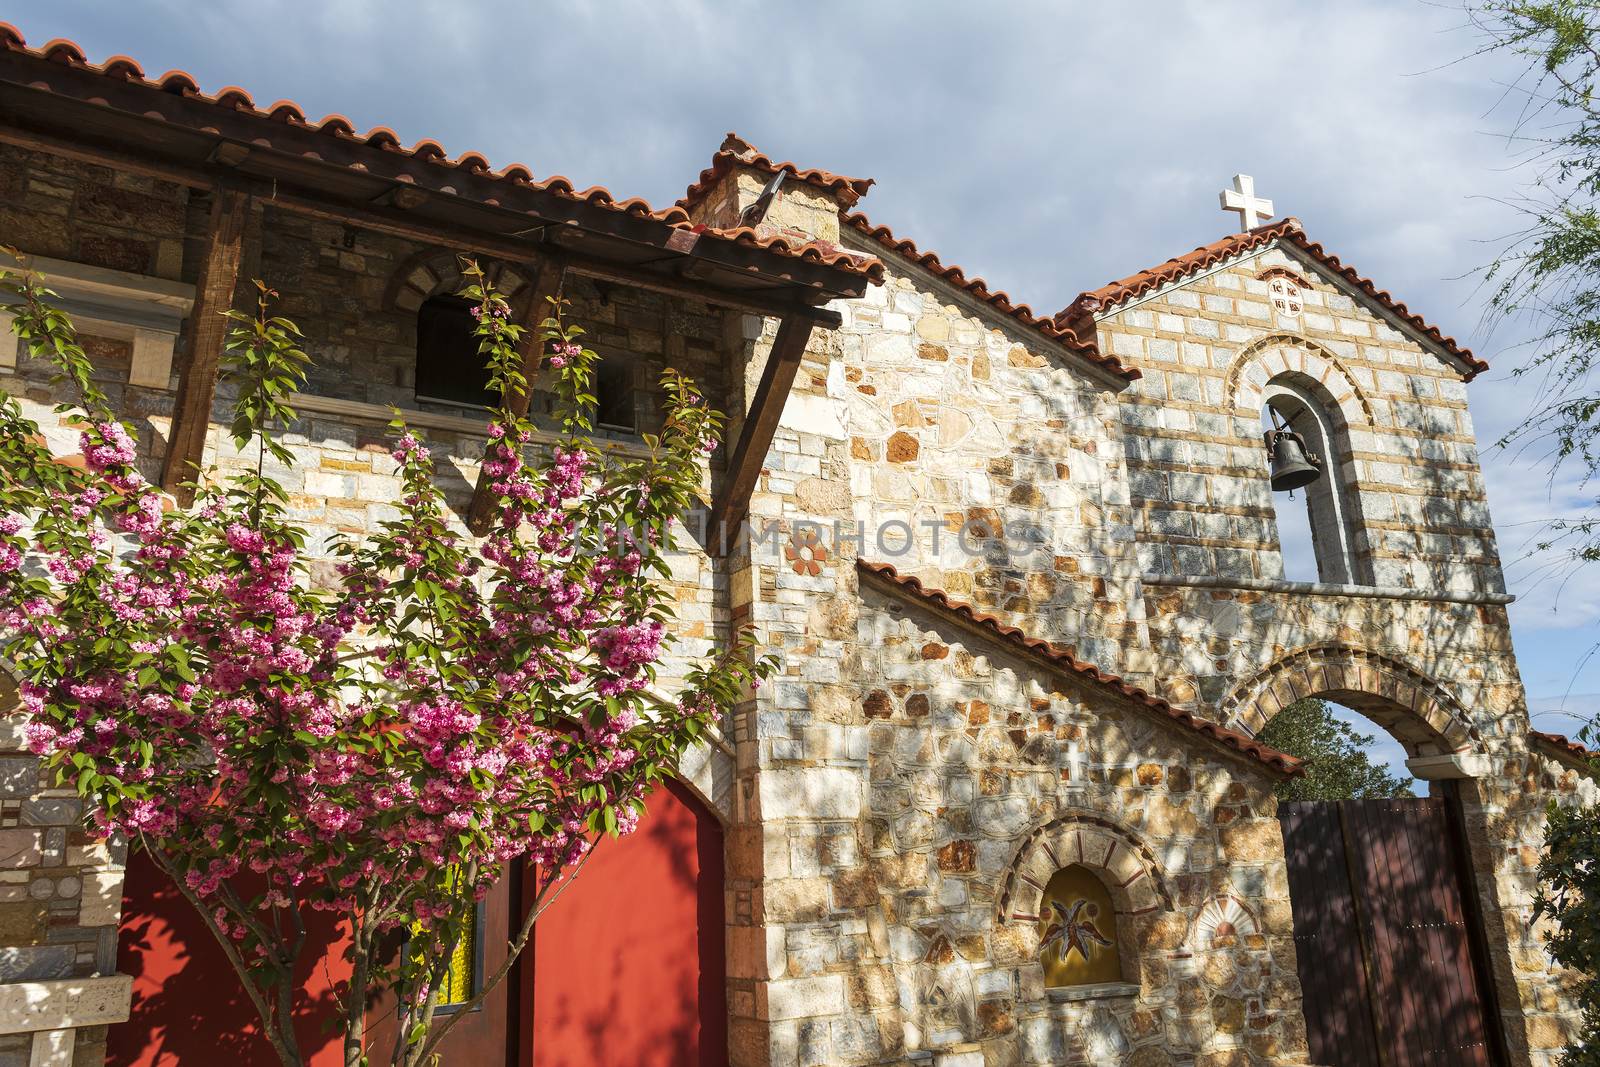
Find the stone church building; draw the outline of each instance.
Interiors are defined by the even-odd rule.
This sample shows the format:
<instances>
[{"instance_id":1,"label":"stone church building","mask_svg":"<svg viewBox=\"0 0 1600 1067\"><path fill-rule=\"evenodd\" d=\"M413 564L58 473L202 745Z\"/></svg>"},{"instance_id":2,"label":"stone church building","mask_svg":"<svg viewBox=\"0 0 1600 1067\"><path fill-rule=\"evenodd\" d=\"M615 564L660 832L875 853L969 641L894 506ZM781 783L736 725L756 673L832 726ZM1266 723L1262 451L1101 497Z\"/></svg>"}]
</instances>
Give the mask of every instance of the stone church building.
<instances>
[{"instance_id":1,"label":"stone church building","mask_svg":"<svg viewBox=\"0 0 1600 1067\"><path fill-rule=\"evenodd\" d=\"M397 490L385 442L392 404L429 440L463 527L482 511L483 375L460 355L459 253L480 257L524 316L559 292L603 359L597 391L608 448L635 453L660 409L652 384L666 365L690 372L731 420L673 564L681 654L696 656L750 625L784 665L654 799L643 828L589 868L543 923L517 975L449 1045L446 1064L678 1067L1384 1064L1552 1066L1575 1019L1530 915L1545 804L1594 796L1587 751L1530 728L1466 397L1486 364L1323 246L1241 186L1227 201L1255 225L1037 313L856 211L872 183L771 159L731 134L677 205L664 209L371 130L114 59L91 63L71 41L34 44L0 24L0 237L49 277L86 336L102 384L140 435L147 474L174 489L197 462L234 463L215 374L224 309L248 298L252 277L278 288L315 364L289 441L300 462L279 472L300 515L330 534L380 523ZM76 795L47 787L10 721L0 756L0 1066L270 1064L205 936L135 855L84 834ZM1303 767L1253 736L1287 704L1313 695L1354 707L1403 744L1425 798L1280 807L1273 789ZM61 395L8 333L0 337L0 381L68 456L77 438L50 410ZM1262 433L1288 424L1321 470L1301 493L1272 492ZM495 966L517 897L516 871L484 908L465 983ZM1278 516L1304 509L1320 581L1286 581ZM338 980L326 966L306 978L314 996Z\"/></svg>"}]
</instances>

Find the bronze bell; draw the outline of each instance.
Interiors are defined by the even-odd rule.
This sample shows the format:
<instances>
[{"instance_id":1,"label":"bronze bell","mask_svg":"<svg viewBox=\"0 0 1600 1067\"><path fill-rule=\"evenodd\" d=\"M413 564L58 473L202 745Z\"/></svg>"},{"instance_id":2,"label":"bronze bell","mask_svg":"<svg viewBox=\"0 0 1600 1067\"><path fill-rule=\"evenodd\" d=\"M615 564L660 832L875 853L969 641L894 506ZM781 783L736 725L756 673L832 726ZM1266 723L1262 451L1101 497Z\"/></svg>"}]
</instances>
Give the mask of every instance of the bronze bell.
<instances>
[{"instance_id":1,"label":"bronze bell","mask_svg":"<svg viewBox=\"0 0 1600 1067\"><path fill-rule=\"evenodd\" d=\"M1320 477L1321 472L1315 458L1307 454L1304 442L1300 435L1289 429L1275 429L1264 434L1271 460L1270 471L1270 483L1273 491L1291 491L1309 485Z\"/></svg>"}]
</instances>

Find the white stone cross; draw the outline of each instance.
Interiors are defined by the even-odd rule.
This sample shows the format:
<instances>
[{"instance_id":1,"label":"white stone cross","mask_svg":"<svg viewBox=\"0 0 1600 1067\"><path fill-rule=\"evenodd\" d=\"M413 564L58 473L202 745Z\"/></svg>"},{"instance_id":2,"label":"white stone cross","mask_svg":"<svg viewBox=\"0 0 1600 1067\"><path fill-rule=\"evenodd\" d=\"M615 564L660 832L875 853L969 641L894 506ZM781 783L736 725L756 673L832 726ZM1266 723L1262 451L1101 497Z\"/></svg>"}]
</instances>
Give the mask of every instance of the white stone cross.
<instances>
[{"instance_id":1,"label":"white stone cross","mask_svg":"<svg viewBox=\"0 0 1600 1067\"><path fill-rule=\"evenodd\" d=\"M1233 189L1220 192L1221 209L1239 213L1243 231L1252 230L1263 221L1274 216L1272 201L1255 196L1253 176L1241 174L1233 176Z\"/></svg>"},{"instance_id":2,"label":"white stone cross","mask_svg":"<svg viewBox=\"0 0 1600 1067\"><path fill-rule=\"evenodd\" d=\"M1083 754L1077 741L1071 741L1068 745L1068 757L1069 783L1076 785L1083 783Z\"/></svg>"}]
</instances>

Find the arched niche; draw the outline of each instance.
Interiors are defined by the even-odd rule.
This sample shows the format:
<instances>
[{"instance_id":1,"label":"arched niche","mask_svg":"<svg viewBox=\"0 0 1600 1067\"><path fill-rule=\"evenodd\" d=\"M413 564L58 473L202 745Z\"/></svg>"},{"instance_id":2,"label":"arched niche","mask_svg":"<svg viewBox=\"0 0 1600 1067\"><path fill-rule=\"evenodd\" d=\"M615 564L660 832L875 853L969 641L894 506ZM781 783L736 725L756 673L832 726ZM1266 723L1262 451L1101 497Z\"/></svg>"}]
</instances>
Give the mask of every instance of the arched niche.
<instances>
[{"instance_id":1,"label":"arched niche","mask_svg":"<svg viewBox=\"0 0 1600 1067\"><path fill-rule=\"evenodd\" d=\"M1151 849L1140 838L1108 820L1088 812L1074 812L1038 828L1024 840L1005 876L998 902L997 921L1017 928L1044 970L1047 984L1060 989L1116 983L1139 984L1139 931L1158 916L1174 910L1172 893ZM1094 955L1104 973L1107 959L1115 959L1118 977L1090 978L1085 967L1076 967L1064 973L1058 965L1060 952L1047 942L1056 923L1072 916L1072 905L1081 898L1086 904L1076 917L1083 920L1089 904L1095 904L1099 914L1092 917L1101 936L1115 943L1115 953ZM1064 916L1054 905L1064 904Z\"/></svg>"},{"instance_id":2,"label":"arched niche","mask_svg":"<svg viewBox=\"0 0 1600 1067\"><path fill-rule=\"evenodd\" d=\"M1039 956L1046 988L1065 988L1127 981L1138 976L1126 974L1122 945L1130 936L1117 910L1109 889L1095 872L1079 863L1056 870L1046 885L1041 901Z\"/></svg>"}]
</instances>

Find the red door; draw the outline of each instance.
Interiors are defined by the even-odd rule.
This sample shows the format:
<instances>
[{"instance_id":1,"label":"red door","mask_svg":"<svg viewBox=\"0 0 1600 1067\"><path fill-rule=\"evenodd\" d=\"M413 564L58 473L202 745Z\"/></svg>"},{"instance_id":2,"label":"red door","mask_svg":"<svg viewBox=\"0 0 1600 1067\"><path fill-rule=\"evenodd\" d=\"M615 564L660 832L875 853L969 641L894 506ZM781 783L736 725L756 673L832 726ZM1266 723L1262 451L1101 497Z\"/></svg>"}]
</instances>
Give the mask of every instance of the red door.
<instances>
[{"instance_id":1,"label":"red door","mask_svg":"<svg viewBox=\"0 0 1600 1067\"><path fill-rule=\"evenodd\" d=\"M443 1043L443 1067L726 1067L722 836L716 818L685 789L672 782L653 793L639 828L626 838L605 841L539 922L523 967ZM118 967L135 977L131 1020L110 1028L108 1067L277 1067L278 1059L260 1033L254 1010L203 922L161 872L142 854L129 859ZM341 1061L339 1036L322 1026L338 1008L332 989L349 980L343 942L331 924L308 935L331 946L326 955L306 952L304 989L310 1000L297 1032L311 1067L338 1067ZM476 982L495 972L515 926L510 906L514 879L506 878L482 909L472 971ZM376 1037L391 1029L381 1001L368 1016Z\"/></svg>"},{"instance_id":2,"label":"red door","mask_svg":"<svg viewBox=\"0 0 1600 1067\"><path fill-rule=\"evenodd\" d=\"M224 1063L231 1067L280 1067L279 1059L261 1033L258 1016L224 954L193 907L144 853L132 852L127 865L118 956L119 970L134 977L130 1021L109 1027L107 1067L198 1067ZM307 938L311 944L326 943L332 946L324 958L308 951L302 961L302 999L308 1008L296 1022L299 1045L312 1067L338 1067L343 1063L339 1037L322 1025L338 1010L332 990L349 979L349 966L343 959L345 943L332 921L317 914L312 917Z\"/></svg>"},{"instance_id":3,"label":"red door","mask_svg":"<svg viewBox=\"0 0 1600 1067\"><path fill-rule=\"evenodd\" d=\"M650 797L647 814L632 836L602 842L574 880L536 924L533 954L531 1047L523 1063L536 1067L727 1067L722 833L714 816L685 788L671 782Z\"/></svg>"}]
</instances>

